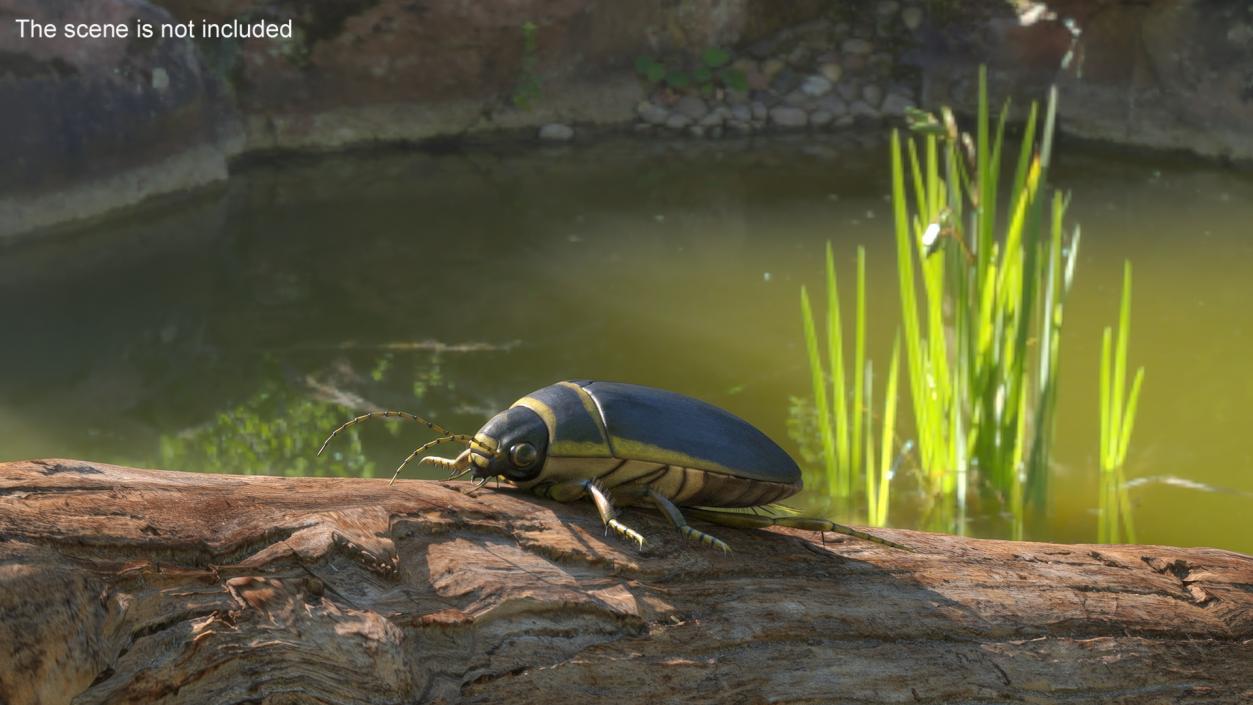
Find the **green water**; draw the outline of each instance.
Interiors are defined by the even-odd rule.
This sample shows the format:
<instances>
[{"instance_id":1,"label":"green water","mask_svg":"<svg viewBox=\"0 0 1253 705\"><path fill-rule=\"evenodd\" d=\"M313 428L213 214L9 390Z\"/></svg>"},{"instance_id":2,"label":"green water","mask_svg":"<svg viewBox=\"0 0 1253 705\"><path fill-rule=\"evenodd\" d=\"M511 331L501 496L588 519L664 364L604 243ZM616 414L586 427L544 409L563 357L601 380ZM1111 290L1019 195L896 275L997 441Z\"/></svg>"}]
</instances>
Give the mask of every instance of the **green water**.
<instances>
[{"instance_id":1,"label":"green water","mask_svg":"<svg viewBox=\"0 0 1253 705\"><path fill-rule=\"evenodd\" d=\"M665 387L706 399L750 420L796 454L787 432L788 399L809 391L798 306L800 284L821 288L821 249L831 239L848 282L856 245L866 244L869 259L871 355L882 367L899 317L884 143L864 137L813 144L782 141L685 147L633 141L569 148L495 147L448 154L401 153L331 157L248 169L221 188L0 250L0 458L69 457L189 470L388 474L409 449L428 437L413 427L371 427L323 462L310 458L325 433L345 414L372 404L424 413L457 431L468 431L524 393L565 377L604 378ZM1253 178L1222 168L1106 153L1061 141L1053 181L1075 193L1070 218L1083 226L1084 240L1064 332L1057 440L1047 511L1029 529L1031 539L1094 541L1097 497L1096 381L1101 328L1116 321L1122 260L1135 265L1131 363L1149 368L1127 467L1139 541L1253 550L1253 454L1248 443L1253 391L1246 361L1253 342ZM988 508L969 525L974 535L999 535L1005 522ZM915 522L905 490L888 523ZM900 399L908 434L908 398Z\"/></svg>"}]
</instances>

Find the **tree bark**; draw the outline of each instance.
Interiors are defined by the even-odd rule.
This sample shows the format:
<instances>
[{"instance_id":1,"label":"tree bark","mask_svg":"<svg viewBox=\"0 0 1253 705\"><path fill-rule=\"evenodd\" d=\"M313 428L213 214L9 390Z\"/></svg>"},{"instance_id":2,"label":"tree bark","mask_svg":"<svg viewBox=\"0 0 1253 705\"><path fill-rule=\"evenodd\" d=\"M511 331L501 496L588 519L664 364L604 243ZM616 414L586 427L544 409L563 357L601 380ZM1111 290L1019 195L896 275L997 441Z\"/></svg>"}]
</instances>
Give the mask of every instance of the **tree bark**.
<instances>
[{"instance_id":1,"label":"tree bark","mask_svg":"<svg viewBox=\"0 0 1253 705\"><path fill-rule=\"evenodd\" d=\"M850 539L779 529L745 530L695 524L728 541L735 551L728 555L686 542L657 513L627 510L623 519L649 539L644 548L605 534L590 502L563 505L511 491L440 482L226 476L143 470L70 460L0 463L0 703L271 703L925 703L1236 703L1253 699L1253 558L1228 551L1147 546L1066 545L979 540L904 530L875 530L918 551L911 553Z\"/></svg>"}]
</instances>

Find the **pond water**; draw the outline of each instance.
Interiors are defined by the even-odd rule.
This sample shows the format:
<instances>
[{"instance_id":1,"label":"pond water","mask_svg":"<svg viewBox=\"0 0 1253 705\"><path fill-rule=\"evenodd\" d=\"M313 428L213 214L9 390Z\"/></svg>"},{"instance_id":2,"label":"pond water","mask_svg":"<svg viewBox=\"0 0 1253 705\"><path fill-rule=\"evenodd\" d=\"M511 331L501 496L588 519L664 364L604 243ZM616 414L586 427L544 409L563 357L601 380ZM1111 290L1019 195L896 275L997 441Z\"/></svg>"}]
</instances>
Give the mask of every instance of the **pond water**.
<instances>
[{"instance_id":1,"label":"pond water","mask_svg":"<svg viewBox=\"0 0 1253 705\"><path fill-rule=\"evenodd\" d=\"M410 425L366 427L328 459L311 458L324 435L347 414L373 405L415 411L466 433L523 393L566 377L612 379L670 388L719 404L760 427L796 455L787 431L789 398L809 391L797 296L802 283L821 290L823 245L832 241L846 282L857 245L865 244L869 263L871 357L884 366L899 316L884 142L862 135L822 143L785 141L674 146L637 140L545 149L496 145L447 153L411 152L324 157L249 168L222 187L0 249L0 459L66 457L195 471L386 475L426 435ZM1060 141L1053 183L1074 193L1070 221L1082 224L1084 240L1066 319L1054 463L1047 509L1029 527L1029 539L1095 541L1097 492L1097 374L1101 329L1116 322L1122 260L1135 264L1131 364L1148 370L1127 466L1139 542L1253 550L1253 454L1248 441L1253 389L1246 356L1253 347L1253 180L1243 173L1161 157L1133 157ZM1004 523L975 516L970 533L997 536ZM888 523L907 526L916 519L902 509ZM900 406L909 433L907 391ZM411 465L409 477L436 476Z\"/></svg>"}]
</instances>

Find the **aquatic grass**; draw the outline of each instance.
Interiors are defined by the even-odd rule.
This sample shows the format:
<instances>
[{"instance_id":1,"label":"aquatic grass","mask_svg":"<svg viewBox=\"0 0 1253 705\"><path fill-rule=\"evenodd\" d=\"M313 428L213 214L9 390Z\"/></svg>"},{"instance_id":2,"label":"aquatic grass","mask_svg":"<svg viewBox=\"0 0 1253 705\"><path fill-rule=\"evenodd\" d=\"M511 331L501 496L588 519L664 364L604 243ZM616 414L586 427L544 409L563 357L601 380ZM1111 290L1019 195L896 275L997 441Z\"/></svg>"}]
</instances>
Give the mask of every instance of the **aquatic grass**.
<instances>
[{"instance_id":1,"label":"aquatic grass","mask_svg":"<svg viewBox=\"0 0 1253 705\"><path fill-rule=\"evenodd\" d=\"M1133 428L1145 371L1142 366L1137 370L1128 396L1124 399L1130 331L1130 312L1132 285L1132 270L1130 262L1124 262L1124 275L1116 344L1110 327L1104 329L1101 354L1099 387L1100 423L1100 468L1098 530L1097 540L1103 543L1136 542L1135 533L1125 477L1123 469Z\"/></svg>"},{"instance_id":2,"label":"aquatic grass","mask_svg":"<svg viewBox=\"0 0 1253 705\"><path fill-rule=\"evenodd\" d=\"M1013 538L1023 538L1027 503L1042 505L1046 490L1065 297L1072 282L1079 237L1077 227L1067 243L1061 235L1068 199L1047 189L1057 91L1050 92L1042 131L1037 140L1037 106L1030 107L1009 191L1003 196L1009 211L1000 219L1002 155L1009 103L1002 107L994 132L989 115L985 70L980 70L976 138L958 131L952 112L945 108L938 116L914 110L908 116L914 136L904 140L894 131L891 141L892 199L907 369L924 489L929 499L927 526L964 533L972 489L981 499L1001 502L1008 513Z\"/></svg>"},{"instance_id":3,"label":"aquatic grass","mask_svg":"<svg viewBox=\"0 0 1253 705\"><path fill-rule=\"evenodd\" d=\"M799 441L807 459L819 454L822 464L822 474L807 469L806 486L811 489L810 501L822 504L811 508L826 513L842 513L850 510L860 491L864 493L867 522L880 527L886 522L890 489L892 446L895 435L896 392L899 351L899 336L894 348L889 374L883 420L880 432L883 445L879 468L875 469L873 420L871 412L873 396L873 370L866 358L866 272L864 248L858 247L851 380L846 373L845 334L833 248L828 242L825 253L826 311L826 337L821 342L816 318L806 286L801 289L802 322L813 397L813 428L806 423L806 409L795 399L789 426L792 437ZM808 441L816 434L821 453L809 452Z\"/></svg>"}]
</instances>

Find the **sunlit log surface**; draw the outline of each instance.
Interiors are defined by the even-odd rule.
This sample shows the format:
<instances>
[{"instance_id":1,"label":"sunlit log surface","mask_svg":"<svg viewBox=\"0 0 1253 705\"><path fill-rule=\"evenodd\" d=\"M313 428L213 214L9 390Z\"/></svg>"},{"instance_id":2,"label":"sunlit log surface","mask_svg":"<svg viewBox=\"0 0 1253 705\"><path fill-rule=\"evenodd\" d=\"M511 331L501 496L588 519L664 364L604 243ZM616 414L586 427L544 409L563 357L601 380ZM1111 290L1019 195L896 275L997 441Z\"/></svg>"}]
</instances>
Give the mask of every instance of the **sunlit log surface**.
<instances>
[{"instance_id":1,"label":"sunlit log surface","mask_svg":"<svg viewBox=\"0 0 1253 705\"><path fill-rule=\"evenodd\" d=\"M731 556L683 542L658 514L628 510L625 518L651 540L644 550L605 534L591 504L561 505L517 493L436 482L246 477L148 471L69 460L0 463L0 703L123 703L900 703L1179 703L1249 702L1253 695L1253 558L1222 550L987 541L888 529L882 535L918 548L917 553L786 530L710 529L734 546Z\"/></svg>"}]
</instances>

